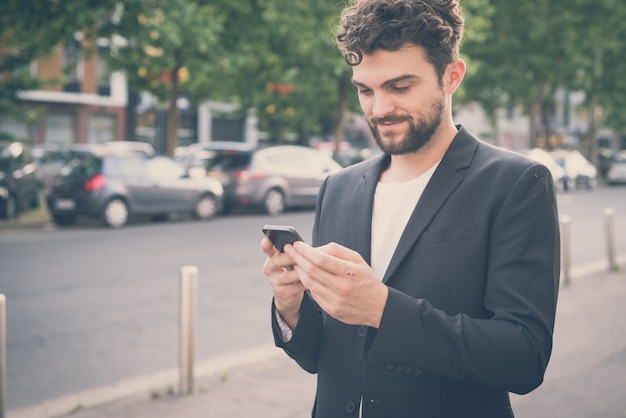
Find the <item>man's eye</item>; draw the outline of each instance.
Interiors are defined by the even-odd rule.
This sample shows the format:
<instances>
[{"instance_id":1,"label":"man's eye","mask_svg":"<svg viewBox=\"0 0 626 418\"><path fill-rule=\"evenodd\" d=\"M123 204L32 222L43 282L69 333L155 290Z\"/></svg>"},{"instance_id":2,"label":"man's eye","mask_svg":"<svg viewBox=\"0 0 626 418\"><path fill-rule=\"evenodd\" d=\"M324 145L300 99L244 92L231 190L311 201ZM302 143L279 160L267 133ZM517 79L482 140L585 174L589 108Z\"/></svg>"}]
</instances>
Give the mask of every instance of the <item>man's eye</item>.
<instances>
[{"instance_id":1,"label":"man's eye","mask_svg":"<svg viewBox=\"0 0 626 418\"><path fill-rule=\"evenodd\" d=\"M362 88L358 90L358 93L362 95L366 95L371 93L371 89L368 89Z\"/></svg>"},{"instance_id":2,"label":"man's eye","mask_svg":"<svg viewBox=\"0 0 626 418\"><path fill-rule=\"evenodd\" d=\"M400 93L408 91L409 87L407 86L394 86L393 89L395 92L399 92Z\"/></svg>"}]
</instances>

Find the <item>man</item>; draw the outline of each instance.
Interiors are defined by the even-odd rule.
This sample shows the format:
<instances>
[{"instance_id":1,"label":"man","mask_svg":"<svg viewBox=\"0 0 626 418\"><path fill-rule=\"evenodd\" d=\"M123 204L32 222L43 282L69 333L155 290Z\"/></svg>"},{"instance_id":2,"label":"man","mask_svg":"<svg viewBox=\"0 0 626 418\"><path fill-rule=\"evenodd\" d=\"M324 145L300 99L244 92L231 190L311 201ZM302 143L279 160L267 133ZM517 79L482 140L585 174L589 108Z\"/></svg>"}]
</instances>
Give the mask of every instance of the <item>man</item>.
<instances>
[{"instance_id":1,"label":"man","mask_svg":"<svg viewBox=\"0 0 626 418\"><path fill-rule=\"evenodd\" d=\"M263 268L273 290L272 318L275 341L307 371L318 375L313 417L326 418L359 415L366 418L425 417L513 417L508 392L528 393L540 385L550 357L559 278L559 232L554 187L549 171L542 165L479 141L466 128L454 126L451 101L465 74L465 64L458 56L458 45L462 37L463 18L456 0L354 0L343 13L336 41L349 64L353 66L353 81L373 134L385 156L355 165L327 178L319 193L312 246L299 241L279 253L266 238L260 244L268 257Z\"/></svg>"}]
</instances>

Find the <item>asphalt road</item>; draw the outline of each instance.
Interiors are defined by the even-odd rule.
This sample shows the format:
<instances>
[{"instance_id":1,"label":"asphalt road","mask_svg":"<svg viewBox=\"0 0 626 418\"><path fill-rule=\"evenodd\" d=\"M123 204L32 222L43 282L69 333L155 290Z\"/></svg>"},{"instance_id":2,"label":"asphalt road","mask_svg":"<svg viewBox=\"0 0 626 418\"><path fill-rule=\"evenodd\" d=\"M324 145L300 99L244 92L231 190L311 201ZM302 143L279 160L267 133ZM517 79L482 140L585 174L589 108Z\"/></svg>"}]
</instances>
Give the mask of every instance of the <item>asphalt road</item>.
<instances>
[{"instance_id":1,"label":"asphalt road","mask_svg":"<svg viewBox=\"0 0 626 418\"><path fill-rule=\"evenodd\" d=\"M22 408L76 392L107 385L113 382L176 367L178 363L179 269L186 264L199 267L198 310L196 359L204 360L272 343L268 317L270 291L260 271L264 256L258 251L262 225L269 223L292 224L308 242L313 219L311 211L289 213L275 218L262 215L242 214L225 216L206 223L187 221L163 223L135 223L120 230L103 229L93 224L80 225L69 229L9 230L0 231L0 292L7 296L7 410ZM574 266L606 262L606 252L603 209L609 206L615 210L616 254L626 254L626 218L626 187L559 194L559 213L571 216L571 250Z\"/></svg>"},{"instance_id":2,"label":"asphalt road","mask_svg":"<svg viewBox=\"0 0 626 418\"><path fill-rule=\"evenodd\" d=\"M65 230L9 231L0 236L0 291L7 299L7 409L20 408L74 392L178 365L179 299L179 274L181 266L194 265L199 268L196 358L203 359L272 342L268 323L270 290L260 270L264 258L260 250L261 228L265 223L290 223L303 231L303 238L309 241L313 213L309 211L291 213L275 218L258 215L229 216L205 223L190 221L155 224L135 224L120 230L110 230L88 225Z\"/></svg>"}]
</instances>

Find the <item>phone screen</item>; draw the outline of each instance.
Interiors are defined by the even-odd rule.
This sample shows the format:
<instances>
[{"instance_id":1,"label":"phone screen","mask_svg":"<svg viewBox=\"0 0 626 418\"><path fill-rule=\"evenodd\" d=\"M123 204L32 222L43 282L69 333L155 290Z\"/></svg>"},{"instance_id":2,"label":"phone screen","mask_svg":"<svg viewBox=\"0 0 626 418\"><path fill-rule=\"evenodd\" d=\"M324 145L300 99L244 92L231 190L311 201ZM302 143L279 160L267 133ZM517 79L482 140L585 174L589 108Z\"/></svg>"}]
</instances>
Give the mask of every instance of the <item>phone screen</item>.
<instances>
[{"instance_id":1,"label":"phone screen","mask_svg":"<svg viewBox=\"0 0 626 418\"><path fill-rule=\"evenodd\" d=\"M275 247L281 252L283 252L284 246L287 244L292 244L296 241L304 241L293 227L285 225L265 225L262 230L264 234L268 237Z\"/></svg>"}]
</instances>

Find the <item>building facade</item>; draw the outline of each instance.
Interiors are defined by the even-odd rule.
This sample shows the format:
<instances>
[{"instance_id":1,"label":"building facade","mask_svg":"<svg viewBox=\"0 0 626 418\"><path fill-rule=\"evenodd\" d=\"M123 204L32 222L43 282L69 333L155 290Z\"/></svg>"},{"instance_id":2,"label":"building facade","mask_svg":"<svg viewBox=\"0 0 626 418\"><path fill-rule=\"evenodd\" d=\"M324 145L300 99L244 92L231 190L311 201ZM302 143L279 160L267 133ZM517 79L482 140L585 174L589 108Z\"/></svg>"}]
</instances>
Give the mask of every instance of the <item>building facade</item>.
<instances>
[{"instance_id":1,"label":"building facade","mask_svg":"<svg viewBox=\"0 0 626 418\"><path fill-rule=\"evenodd\" d=\"M83 41L77 35L77 39L57 47L49 58L37 60L31 64L30 70L32 75L45 81L45 86L39 89L20 93L19 98L26 112L35 116L26 122L6 117L0 119L0 129L18 138L24 138L35 144L98 143L126 138L127 85L124 74L108 71L105 60L100 57L108 52L108 45L98 45L92 54L85 54Z\"/></svg>"}]
</instances>

